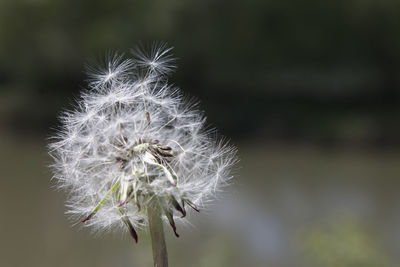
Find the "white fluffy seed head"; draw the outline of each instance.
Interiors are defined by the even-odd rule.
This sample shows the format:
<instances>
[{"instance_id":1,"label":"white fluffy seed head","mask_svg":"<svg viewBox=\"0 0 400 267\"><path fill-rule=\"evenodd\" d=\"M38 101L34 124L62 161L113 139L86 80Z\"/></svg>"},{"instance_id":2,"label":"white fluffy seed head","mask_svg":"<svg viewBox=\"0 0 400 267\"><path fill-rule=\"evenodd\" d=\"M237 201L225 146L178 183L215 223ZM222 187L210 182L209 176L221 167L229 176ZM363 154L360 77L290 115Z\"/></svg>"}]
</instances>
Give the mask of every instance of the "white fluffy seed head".
<instances>
[{"instance_id":1,"label":"white fluffy seed head","mask_svg":"<svg viewBox=\"0 0 400 267\"><path fill-rule=\"evenodd\" d=\"M126 225L130 230L147 224L146 206L156 202L174 229L174 217L186 215L185 205L197 210L214 198L216 193L231 180L230 168L236 161L236 149L225 141L216 139L215 131L206 130L204 116L196 107L195 103L186 101L178 89L168 84L167 75L176 67L172 65L173 59L170 54L171 48L162 45L152 48L149 54L137 49L133 59L124 59L123 55L111 55L103 67L89 67L89 88L81 94L74 111L66 112L61 116L62 125L49 147L50 154L54 160L52 167L59 186L68 192L68 213L75 218L85 218L84 226L92 226L96 230L112 230Z\"/></svg>"}]
</instances>

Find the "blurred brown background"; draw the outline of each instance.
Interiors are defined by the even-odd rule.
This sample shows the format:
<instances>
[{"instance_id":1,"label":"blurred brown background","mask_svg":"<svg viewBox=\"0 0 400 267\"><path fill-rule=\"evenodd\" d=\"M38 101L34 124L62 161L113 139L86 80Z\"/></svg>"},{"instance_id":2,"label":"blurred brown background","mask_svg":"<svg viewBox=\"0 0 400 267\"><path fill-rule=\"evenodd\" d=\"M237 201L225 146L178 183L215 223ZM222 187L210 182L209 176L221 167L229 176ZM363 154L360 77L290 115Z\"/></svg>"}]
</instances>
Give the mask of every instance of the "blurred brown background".
<instances>
[{"instance_id":1,"label":"blurred brown background","mask_svg":"<svg viewBox=\"0 0 400 267\"><path fill-rule=\"evenodd\" d=\"M396 266L400 263L400 198L399 194L400 158L400 2L393 0L309 0L225 1L219 0L187 1L180 0L162 1L0 0L0 262L0 266L153 266L147 232L141 232L139 245L120 235L92 236L89 230L73 227L64 214L64 193L55 191L47 165L51 162L46 151L46 139L58 124L57 117L62 110L71 108L73 100L85 84L84 65L90 58L101 58L108 50L126 52L137 44L163 40L175 47L178 69L171 81L200 100L210 122L238 146L241 160L234 183L213 207L192 218L193 225L178 227L181 237L177 239L167 230L171 266Z\"/></svg>"}]
</instances>

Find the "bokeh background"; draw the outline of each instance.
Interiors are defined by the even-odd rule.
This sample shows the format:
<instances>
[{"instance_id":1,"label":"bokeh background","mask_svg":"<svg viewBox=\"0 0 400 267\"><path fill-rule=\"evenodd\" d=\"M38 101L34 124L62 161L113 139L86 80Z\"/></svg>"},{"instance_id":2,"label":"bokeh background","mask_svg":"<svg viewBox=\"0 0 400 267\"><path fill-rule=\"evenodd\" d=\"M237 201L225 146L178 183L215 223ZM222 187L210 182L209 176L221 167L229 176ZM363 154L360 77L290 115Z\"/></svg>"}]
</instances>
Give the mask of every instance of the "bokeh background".
<instances>
[{"instance_id":1,"label":"bokeh background","mask_svg":"<svg viewBox=\"0 0 400 267\"><path fill-rule=\"evenodd\" d=\"M64 214L64 193L55 191L47 165L51 163L46 150L46 139L58 124L57 117L61 111L68 108L85 84L84 64L91 58L101 58L108 50L126 52L137 44L163 40L175 47L178 68L171 81L200 100L211 124L215 126L238 147L241 160L233 184L213 207L192 218L193 225L178 227L182 238L176 239L167 226L170 266L400 266L400 78L400 0L237 0L167 1L99 0L93 1L71 0L0 0L0 266L152 266L151 250L146 231L140 233L140 242L137 246L130 238L119 235L92 236L89 230L73 227Z\"/></svg>"}]
</instances>

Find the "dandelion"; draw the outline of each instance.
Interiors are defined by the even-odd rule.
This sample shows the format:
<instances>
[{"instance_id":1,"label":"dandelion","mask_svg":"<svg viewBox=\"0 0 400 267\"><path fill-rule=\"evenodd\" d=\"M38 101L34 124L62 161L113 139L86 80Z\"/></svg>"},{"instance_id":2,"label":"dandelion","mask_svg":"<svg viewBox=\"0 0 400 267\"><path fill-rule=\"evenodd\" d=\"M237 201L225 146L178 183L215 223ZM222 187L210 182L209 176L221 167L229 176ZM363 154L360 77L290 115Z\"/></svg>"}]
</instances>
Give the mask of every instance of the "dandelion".
<instances>
[{"instance_id":1,"label":"dandelion","mask_svg":"<svg viewBox=\"0 0 400 267\"><path fill-rule=\"evenodd\" d=\"M176 221L185 222L188 210L199 212L231 179L230 168L236 161L236 149L225 141L217 138L214 130L208 129L205 125L205 116L198 110L195 101L188 101L179 90L168 83L168 76L175 67L170 53L172 48L163 45L153 46L149 53L143 50L136 50L131 58L125 60L123 55L110 55L102 67L89 67L88 89L83 92L77 102L75 111L66 111L61 117L62 126L49 146L49 152L54 160L52 167L58 186L68 192L67 213L85 226L91 227L96 231L127 229L131 236L138 242L137 230L149 225L152 241L155 266L167 266L167 257L163 229L163 221L169 223L174 233L178 237Z\"/></svg>"}]
</instances>

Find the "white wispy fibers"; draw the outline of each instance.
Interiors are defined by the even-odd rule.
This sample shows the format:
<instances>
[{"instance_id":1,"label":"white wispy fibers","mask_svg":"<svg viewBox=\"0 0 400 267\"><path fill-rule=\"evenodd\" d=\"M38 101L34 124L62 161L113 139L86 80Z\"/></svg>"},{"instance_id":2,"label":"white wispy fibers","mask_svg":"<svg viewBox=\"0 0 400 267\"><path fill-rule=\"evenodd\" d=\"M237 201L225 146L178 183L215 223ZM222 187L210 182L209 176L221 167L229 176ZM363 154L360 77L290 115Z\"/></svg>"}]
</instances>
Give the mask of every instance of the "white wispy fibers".
<instances>
[{"instance_id":1,"label":"white wispy fibers","mask_svg":"<svg viewBox=\"0 0 400 267\"><path fill-rule=\"evenodd\" d=\"M59 187L68 191L68 214L96 230L112 230L126 227L137 241L136 228L148 224L147 210L150 205L156 204L160 209L164 220L169 222L177 236L175 222L176 216L185 217L187 205L197 211L208 203L231 178L230 168L236 161L236 149L225 141L217 138L216 132L205 127L205 116L196 107L196 103L185 98L179 90L168 83L167 77L175 67L170 53L172 48L163 45L152 47L148 53L144 50L137 50L129 60L118 54L108 56L104 66L93 66L88 68L88 89L81 93L74 111L65 112L61 117L62 126L49 146L49 152L54 160L52 167Z\"/></svg>"}]
</instances>

